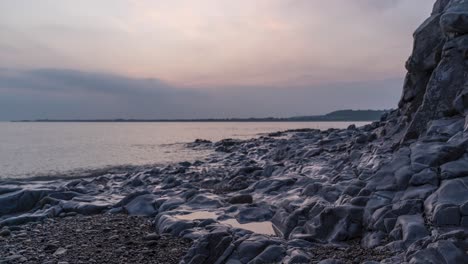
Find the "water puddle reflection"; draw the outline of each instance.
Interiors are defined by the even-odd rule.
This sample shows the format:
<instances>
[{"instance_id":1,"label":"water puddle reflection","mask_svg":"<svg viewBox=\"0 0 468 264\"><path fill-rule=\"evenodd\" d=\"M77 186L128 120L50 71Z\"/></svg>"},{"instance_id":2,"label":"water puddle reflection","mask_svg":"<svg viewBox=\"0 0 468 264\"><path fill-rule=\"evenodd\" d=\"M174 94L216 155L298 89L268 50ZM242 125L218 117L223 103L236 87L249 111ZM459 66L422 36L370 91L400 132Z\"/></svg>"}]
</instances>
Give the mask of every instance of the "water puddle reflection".
<instances>
[{"instance_id":1,"label":"water puddle reflection","mask_svg":"<svg viewBox=\"0 0 468 264\"><path fill-rule=\"evenodd\" d=\"M234 228L238 228L247 230L259 234L274 236L278 236L278 232L276 230L274 226L270 221L258 222L252 222L243 224L239 223L236 219L228 219L226 220L220 221L221 224L228 225ZM217 219L218 217L217 213L206 211L199 211L183 215L175 215L176 218L182 220L189 220L191 221L196 220L213 219Z\"/></svg>"},{"instance_id":2,"label":"water puddle reflection","mask_svg":"<svg viewBox=\"0 0 468 264\"><path fill-rule=\"evenodd\" d=\"M174 216L178 219L185 220L194 220L211 219L216 219L217 217L217 216L214 212L204 211L198 211L188 214L182 215L178 215Z\"/></svg>"},{"instance_id":3,"label":"water puddle reflection","mask_svg":"<svg viewBox=\"0 0 468 264\"><path fill-rule=\"evenodd\" d=\"M230 219L226 220L219 222L223 224L229 225L235 228L239 228L251 231L255 233L260 234L275 236L277 235L274 228L272 223L268 221L262 222L254 222L243 224L239 223L236 219Z\"/></svg>"}]
</instances>

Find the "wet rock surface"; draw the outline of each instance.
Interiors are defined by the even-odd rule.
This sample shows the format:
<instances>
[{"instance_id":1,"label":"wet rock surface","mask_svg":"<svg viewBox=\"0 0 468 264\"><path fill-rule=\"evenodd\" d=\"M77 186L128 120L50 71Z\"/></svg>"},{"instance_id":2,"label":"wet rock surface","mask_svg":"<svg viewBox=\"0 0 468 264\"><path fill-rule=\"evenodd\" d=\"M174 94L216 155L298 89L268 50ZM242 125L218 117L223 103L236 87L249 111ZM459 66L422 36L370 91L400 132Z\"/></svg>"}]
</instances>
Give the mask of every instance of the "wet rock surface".
<instances>
[{"instance_id":1,"label":"wet rock surface","mask_svg":"<svg viewBox=\"0 0 468 264\"><path fill-rule=\"evenodd\" d=\"M49 219L43 222L29 224L4 230L11 230L11 234L0 239L0 263L106 263L178 263L181 257L185 255L191 245L190 241L172 237L155 235L149 218L133 217L125 215L97 215L95 216L71 216Z\"/></svg>"},{"instance_id":2,"label":"wet rock surface","mask_svg":"<svg viewBox=\"0 0 468 264\"><path fill-rule=\"evenodd\" d=\"M33 222L59 227L64 216L73 223L83 214L98 218L109 214L139 216L152 221L153 230L142 236L145 245L154 243L158 246L157 237L171 235L175 247L183 245L181 238L194 242L186 254L177 255L181 263L407 263L468 263L468 131L467 76L468 32L468 5L462 0L437 0L430 18L416 31L413 54L406 64L408 71L399 108L384 115L381 120L361 127L351 126L347 129L331 129L324 131L309 129L283 131L248 140L227 139L217 142L198 140L186 146L195 149L211 150L211 155L198 162L137 167L127 170L109 170L87 178L26 181L0 180L0 246L7 247L11 244L2 242L17 238L14 228ZM53 258L65 256L74 249L64 245L49 249ZM24 251L9 251L6 261L24 261ZM131 232L142 232L140 225L132 225ZM27 242L14 242L19 248ZM25 239L33 239L26 232Z\"/></svg>"}]
</instances>

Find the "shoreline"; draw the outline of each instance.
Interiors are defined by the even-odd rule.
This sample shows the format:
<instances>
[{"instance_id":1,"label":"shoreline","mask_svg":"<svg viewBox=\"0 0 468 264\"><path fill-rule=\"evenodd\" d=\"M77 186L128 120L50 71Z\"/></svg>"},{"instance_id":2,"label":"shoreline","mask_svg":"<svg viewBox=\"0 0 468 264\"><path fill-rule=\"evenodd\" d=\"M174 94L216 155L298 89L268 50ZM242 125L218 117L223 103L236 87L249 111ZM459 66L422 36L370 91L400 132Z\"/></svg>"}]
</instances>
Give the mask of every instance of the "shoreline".
<instances>
[{"instance_id":1,"label":"shoreline","mask_svg":"<svg viewBox=\"0 0 468 264\"><path fill-rule=\"evenodd\" d=\"M95 175L84 178L49 180L45 183L29 180L15 186L0 182L0 225L5 229L30 223L38 223L66 215L72 219L77 215L101 217L116 215L141 216L151 220L156 233L190 240L193 246L179 263L189 263L202 255L206 257L205 263L220 259L245 262L247 257L257 263L296 263L302 261L314 263L335 257L346 263L354 263L352 258L370 261L403 261L407 253L404 245L410 241L401 240L399 247L395 247L398 240L378 231L365 231L375 223L366 224L382 206L370 206L390 193L381 189L380 183L386 179L368 177L368 172L376 173L405 155L393 150L394 145L389 143L388 138L376 135L387 122L383 121L359 127L351 126L347 129L330 129L323 131L315 129L298 129L265 134L256 138L245 140L227 139L216 142L200 140L187 144L186 148L201 149L210 149L215 153L196 163L186 162L148 166L123 167L118 169L102 170ZM416 210L411 199L395 211L406 214L405 208ZM281 236L262 234L265 225L271 225ZM417 219L412 219L410 223L421 227ZM400 230L403 238L407 230ZM221 245L218 241L229 241ZM437 228L431 224L427 228ZM396 221L395 230L399 228Z\"/></svg>"}]
</instances>

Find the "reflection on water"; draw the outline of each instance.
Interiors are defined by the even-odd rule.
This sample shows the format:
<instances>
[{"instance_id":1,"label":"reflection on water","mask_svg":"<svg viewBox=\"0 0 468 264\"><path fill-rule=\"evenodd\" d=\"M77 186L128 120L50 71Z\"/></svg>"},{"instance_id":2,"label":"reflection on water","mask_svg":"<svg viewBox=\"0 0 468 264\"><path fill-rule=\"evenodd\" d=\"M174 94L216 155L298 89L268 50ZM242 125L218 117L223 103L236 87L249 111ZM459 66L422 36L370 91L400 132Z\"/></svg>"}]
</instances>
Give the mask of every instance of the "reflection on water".
<instances>
[{"instance_id":1,"label":"reflection on water","mask_svg":"<svg viewBox=\"0 0 468 264\"><path fill-rule=\"evenodd\" d=\"M229 219L220 221L221 224L228 225L234 228L238 228L248 230L258 234L262 234L267 235L276 236L277 234L274 227L272 223L268 221L260 222L252 222L243 224L239 223L236 219ZM216 213L207 211L198 211L183 215L176 215L175 218L182 220L196 220L213 219L217 219L218 215Z\"/></svg>"},{"instance_id":2,"label":"reflection on water","mask_svg":"<svg viewBox=\"0 0 468 264\"><path fill-rule=\"evenodd\" d=\"M242 224L240 223L235 219L230 219L226 220L219 222L223 224L229 225L235 228L239 228L251 231L255 233L260 234L275 236L277 235L273 227L272 223L268 221L262 222L254 222Z\"/></svg>"},{"instance_id":3,"label":"reflection on water","mask_svg":"<svg viewBox=\"0 0 468 264\"><path fill-rule=\"evenodd\" d=\"M188 214L182 215L176 215L175 217L182 220L194 220L211 219L216 219L217 217L217 215L215 213L206 211L199 211Z\"/></svg>"},{"instance_id":4,"label":"reflection on water","mask_svg":"<svg viewBox=\"0 0 468 264\"><path fill-rule=\"evenodd\" d=\"M187 161L192 161L203 158L208 152L195 151L185 148L183 143L193 142L197 138L217 141L226 138L232 138L245 139L254 137L261 133L267 133L289 129L308 128L322 129L347 127L352 122L299 122L271 123L267 122L253 123L237 123L233 122L219 123L191 123L187 122L177 123L20 123L0 122L0 178L12 177L17 178L51 174L80 169L94 169L108 166L131 165L141 165L159 163ZM355 123L361 125L366 123Z\"/></svg>"}]
</instances>

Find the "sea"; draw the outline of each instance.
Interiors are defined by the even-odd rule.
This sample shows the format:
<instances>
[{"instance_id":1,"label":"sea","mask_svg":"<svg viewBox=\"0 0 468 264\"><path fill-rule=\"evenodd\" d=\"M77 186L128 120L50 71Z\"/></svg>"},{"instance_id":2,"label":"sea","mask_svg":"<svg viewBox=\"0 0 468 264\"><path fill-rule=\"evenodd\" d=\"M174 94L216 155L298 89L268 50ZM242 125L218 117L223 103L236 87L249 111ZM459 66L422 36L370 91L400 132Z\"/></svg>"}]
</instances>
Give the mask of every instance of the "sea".
<instances>
[{"instance_id":1,"label":"sea","mask_svg":"<svg viewBox=\"0 0 468 264\"><path fill-rule=\"evenodd\" d=\"M199 160L210 154L207 150L195 150L187 148L186 144L198 139L216 141L227 138L246 139L258 137L263 134L291 129L309 128L325 130L331 128L347 128L350 124L363 125L367 122L145 122L120 123L116 122L50 122L0 122L0 179L25 179L41 177L66 177L70 175L76 176L78 172L82 172L117 166L135 166Z\"/></svg>"}]
</instances>

